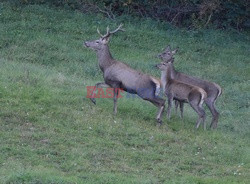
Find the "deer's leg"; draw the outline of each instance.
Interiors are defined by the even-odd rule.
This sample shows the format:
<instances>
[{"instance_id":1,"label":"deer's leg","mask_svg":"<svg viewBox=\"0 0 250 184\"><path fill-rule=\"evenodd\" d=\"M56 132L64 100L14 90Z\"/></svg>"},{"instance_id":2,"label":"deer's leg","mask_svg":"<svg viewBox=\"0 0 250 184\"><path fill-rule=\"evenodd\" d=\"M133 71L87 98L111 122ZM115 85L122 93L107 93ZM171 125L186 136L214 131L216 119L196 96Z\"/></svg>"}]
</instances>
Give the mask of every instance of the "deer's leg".
<instances>
[{"instance_id":1,"label":"deer's leg","mask_svg":"<svg viewBox=\"0 0 250 184\"><path fill-rule=\"evenodd\" d=\"M165 107L165 100L158 98L155 99L155 100L157 103L158 109L158 113L156 117L157 121L160 125L162 124L162 120L160 119L162 119L162 115L164 111Z\"/></svg>"},{"instance_id":2,"label":"deer's leg","mask_svg":"<svg viewBox=\"0 0 250 184\"><path fill-rule=\"evenodd\" d=\"M180 104L180 108L181 116L180 114L182 120L183 118L183 114L184 106L184 102L179 102Z\"/></svg>"},{"instance_id":3,"label":"deer's leg","mask_svg":"<svg viewBox=\"0 0 250 184\"><path fill-rule=\"evenodd\" d=\"M113 112L115 116L117 113L117 103L118 89L116 88L114 88L114 98L113 96L114 103Z\"/></svg>"},{"instance_id":4,"label":"deer's leg","mask_svg":"<svg viewBox=\"0 0 250 184\"><path fill-rule=\"evenodd\" d=\"M98 87L99 88L110 88L110 86L104 82L98 82L100 83L96 83L95 86L95 87L91 95L95 94L95 93ZM96 106L96 99L94 98L90 98L90 99Z\"/></svg>"},{"instance_id":5,"label":"deer's leg","mask_svg":"<svg viewBox=\"0 0 250 184\"><path fill-rule=\"evenodd\" d=\"M191 107L196 111L199 116L195 127L197 128L195 129L198 129L200 125L201 122L203 122L204 127L204 131L206 129L205 118L206 114L205 116L205 112L203 108L204 107L199 106L198 103L192 102L190 102Z\"/></svg>"},{"instance_id":6,"label":"deer's leg","mask_svg":"<svg viewBox=\"0 0 250 184\"><path fill-rule=\"evenodd\" d=\"M207 99L206 98L205 102L209 109L212 114L213 117L212 118L211 125L210 123L210 128L214 128L213 129L217 128L218 121L219 117L219 112L216 110L215 105L215 100Z\"/></svg>"},{"instance_id":7,"label":"deer's leg","mask_svg":"<svg viewBox=\"0 0 250 184\"><path fill-rule=\"evenodd\" d=\"M113 99L114 103L113 112L115 116L117 113L117 106L118 96L121 91L120 85L121 86L120 82L112 82L112 88L114 88L114 94Z\"/></svg>"},{"instance_id":8,"label":"deer's leg","mask_svg":"<svg viewBox=\"0 0 250 184\"><path fill-rule=\"evenodd\" d=\"M177 114L178 107L180 103L178 100L175 100L175 113Z\"/></svg>"},{"instance_id":9,"label":"deer's leg","mask_svg":"<svg viewBox=\"0 0 250 184\"><path fill-rule=\"evenodd\" d=\"M142 91L138 90L137 93L137 95L141 97L141 98L150 102L156 106L157 108L158 106L158 112L156 118L158 124L161 125L162 123L162 114L164 110L165 106L165 100L161 98L156 96L155 93L154 88L149 88L147 89Z\"/></svg>"},{"instance_id":10,"label":"deer's leg","mask_svg":"<svg viewBox=\"0 0 250 184\"><path fill-rule=\"evenodd\" d=\"M166 105L160 105L158 109L158 113L156 118L157 120L157 122L158 120L161 125L162 123L162 119L161 121L162 117L162 113L164 112L165 106Z\"/></svg>"},{"instance_id":11,"label":"deer's leg","mask_svg":"<svg viewBox=\"0 0 250 184\"><path fill-rule=\"evenodd\" d=\"M155 97L157 98L149 99L145 99L143 100L147 100L154 104L157 108L158 106L158 112L156 118L158 124L161 125L162 123L162 115L164 111L165 107L165 100Z\"/></svg>"},{"instance_id":12,"label":"deer's leg","mask_svg":"<svg viewBox=\"0 0 250 184\"><path fill-rule=\"evenodd\" d=\"M206 130L206 125L205 118L206 120L206 115L205 111L203 107L200 106L198 107L201 115L203 125L203 129Z\"/></svg>"},{"instance_id":13,"label":"deer's leg","mask_svg":"<svg viewBox=\"0 0 250 184\"><path fill-rule=\"evenodd\" d=\"M178 108L180 105L180 118L183 119L183 114L184 102L183 102L176 100L175 101L175 112L177 115Z\"/></svg>"},{"instance_id":14,"label":"deer's leg","mask_svg":"<svg viewBox=\"0 0 250 184\"><path fill-rule=\"evenodd\" d=\"M171 111L173 99L173 97L170 93L168 96L168 104L167 113L167 117L170 121Z\"/></svg>"}]
</instances>

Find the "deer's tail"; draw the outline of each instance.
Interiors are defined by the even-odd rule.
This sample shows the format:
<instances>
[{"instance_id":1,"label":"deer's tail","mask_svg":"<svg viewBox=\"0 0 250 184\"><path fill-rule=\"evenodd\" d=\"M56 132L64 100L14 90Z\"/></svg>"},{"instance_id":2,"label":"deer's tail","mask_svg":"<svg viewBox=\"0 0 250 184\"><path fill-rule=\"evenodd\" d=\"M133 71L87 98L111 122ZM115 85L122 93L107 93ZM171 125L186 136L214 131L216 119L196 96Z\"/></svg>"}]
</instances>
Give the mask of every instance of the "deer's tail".
<instances>
[{"instance_id":1,"label":"deer's tail","mask_svg":"<svg viewBox=\"0 0 250 184\"><path fill-rule=\"evenodd\" d=\"M200 91L201 96L199 104L199 106L203 106L202 105L204 101L207 97L207 94L202 88L198 88L199 93Z\"/></svg>"},{"instance_id":2,"label":"deer's tail","mask_svg":"<svg viewBox=\"0 0 250 184\"><path fill-rule=\"evenodd\" d=\"M219 84L213 83L216 87L218 89L218 93L217 97L219 97L222 93L222 88L218 85Z\"/></svg>"}]
</instances>

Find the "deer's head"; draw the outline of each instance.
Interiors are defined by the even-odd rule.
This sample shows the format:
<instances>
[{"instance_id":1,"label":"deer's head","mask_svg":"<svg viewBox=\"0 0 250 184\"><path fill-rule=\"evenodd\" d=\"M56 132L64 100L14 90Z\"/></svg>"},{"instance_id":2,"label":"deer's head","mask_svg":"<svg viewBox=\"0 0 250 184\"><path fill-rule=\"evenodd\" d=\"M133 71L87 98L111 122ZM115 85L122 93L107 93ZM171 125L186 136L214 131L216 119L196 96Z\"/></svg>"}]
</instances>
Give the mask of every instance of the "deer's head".
<instances>
[{"instance_id":1,"label":"deer's head","mask_svg":"<svg viewBox=\"0 0 250 184\"><path fill-rule=\"evenodd\" d=\"M178 50L178 48L177 48L174 50L172 52L170 46L166 46L168 47L161 53L157 55L159 56L156 56L162 60L162 61L167 62L171 62L175 61L172 59L174 59L173 55L174 56Z\"/></svg>"},{"instance_id":2,"label":"deer's head","mask_svg":"<svg viewBox=\"0 0 250 184\"><path fill-rule=\"evenodd\" d=\"M155 67L162 71L167 70L169 66L170 62L162 62L158 64L155 66Z\"/></svg>"},{"instance_id":3,"label":"deer's head","mask_svg":"<svg viewBox=\"0 0 250 184\"><path fill-rule=\"evenodd\" d=\"M124 29L122 29L122 24L120 24L117 29L113 30L115 31L110 31L108 26L107 28L107 33L104 35L101 34L98 28L97 29L98 34L101 36L99 39L91 41L87 41L83 43L84 45L85 46L92 49L96 51L102 50L103 47L104 49L104 47L109 41L110 36L115 33L119 31L124 31Z\"/></svg>"}]
</instances>

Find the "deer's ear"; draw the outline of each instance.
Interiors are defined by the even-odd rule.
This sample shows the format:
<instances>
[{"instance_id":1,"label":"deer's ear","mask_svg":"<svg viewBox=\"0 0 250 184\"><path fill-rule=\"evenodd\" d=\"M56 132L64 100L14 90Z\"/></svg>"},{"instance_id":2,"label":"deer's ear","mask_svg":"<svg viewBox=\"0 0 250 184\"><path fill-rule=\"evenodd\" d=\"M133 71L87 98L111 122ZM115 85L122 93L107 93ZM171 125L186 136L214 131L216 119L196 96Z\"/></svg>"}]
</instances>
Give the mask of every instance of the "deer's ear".
<instances>
[{"instance_id":1,"label":"deer's ear","mask_svg":"<svg viewBox=\"0 0 250 184\"><path fill-rule=\"evenodd\" d=\"M172 51L172 54L176 54L179 48L176 48L176 49Z\"/></svg>"},{"instance_id":2,"label":"deer's ear","mask_svg":"<svg viewBox=\"0 0 250 184\"><path fill-rule=\"evenodd\" d=\"M102 40L103 44L107 44L109 41L109 37L104 37Z\"/></svg>"},{"instance_id":3,"label":"deer's ear","mask_svg":"<svg viewBox=\"0 0 250 184\"><path fill-rule=\"evenodd\" d=\"M168 45L165 50L166 51L170 51L171 50L170 45Z\"/></svg>"}]
</instances>

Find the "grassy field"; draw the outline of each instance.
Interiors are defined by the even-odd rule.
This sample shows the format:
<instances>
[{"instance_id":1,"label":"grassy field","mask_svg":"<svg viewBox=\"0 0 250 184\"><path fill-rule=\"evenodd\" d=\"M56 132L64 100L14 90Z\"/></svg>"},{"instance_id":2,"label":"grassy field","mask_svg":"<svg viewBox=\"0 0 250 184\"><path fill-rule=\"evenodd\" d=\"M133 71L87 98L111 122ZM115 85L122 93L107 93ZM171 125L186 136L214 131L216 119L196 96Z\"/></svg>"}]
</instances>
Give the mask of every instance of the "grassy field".
<instances>
[{"instance_id":1,"label":"grassy field","mask_svg":"<svg viewBox=\"0 0 250 184\"><path fill-rule=\"evenodd\" d=\"M8 3L0 3L0 183L39 183L43 184L56 183L115 183L250 183L250 106L250 64L249 56L250 46L249 33L237 33L224 30L218 31L211 30L195 31L190 31L174 28L169 25L148 20L141 21L123 17L114 22L104 18L100 15L86 15L76 12L50 8L45 6L31 6L17 7ZM139 70L157 76L161 73L152 67L159 61L154 57L169 43L172 47L180 47L179 52L176 56L175 66L179 70L220 84L223 89L223 93L216 103L221 115L218 126L215 131L199 129L195 132L194 127L197 116L189 106L185 105L184 120L182 121L177 114L173 114L171 121L167 121L165 114L163 119L164 125L160 127L155 126L156 108L149 103L139 99L129 99L123 98L118 101L118 114L115 118L112 114L113 101L109 99L97 99L96 107L86 97L86 87L102 80L102 74L98 66L96 56L94 52L83 47L81 42L98 38L96 31L97 26L104 31L107 25L113 28L123 21L126 32L118 34L111 39L110 46L113 56ZM207 108L207 123L210 124L211 116Z\"/></svg>"}]
</instances>

